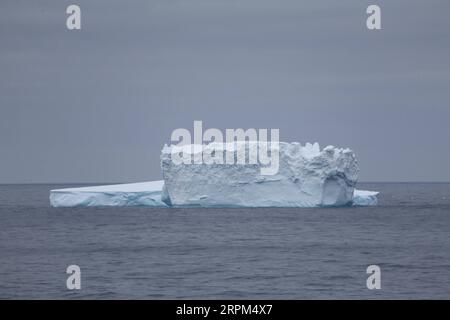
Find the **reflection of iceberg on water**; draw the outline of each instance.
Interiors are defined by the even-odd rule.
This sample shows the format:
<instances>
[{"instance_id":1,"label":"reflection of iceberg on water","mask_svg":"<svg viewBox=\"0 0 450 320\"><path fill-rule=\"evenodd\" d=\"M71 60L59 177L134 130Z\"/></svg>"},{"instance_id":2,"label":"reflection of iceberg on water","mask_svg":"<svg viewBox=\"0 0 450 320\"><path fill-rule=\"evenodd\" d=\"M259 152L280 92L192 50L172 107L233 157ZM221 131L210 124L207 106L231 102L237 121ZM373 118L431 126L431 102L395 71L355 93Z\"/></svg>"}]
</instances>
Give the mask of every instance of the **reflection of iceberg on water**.
<instances>
[{"instance_id":1,"label":"reflection of iceberg on water","mask_svg":"<svg viewBox=\"0 0 450 320\"><path fill-rule=\"evenodd\" d=\"M358 166L354 153L349 149L342 149L329 146L321 150L318 144L302 146L298 143L286 143L280 142L276 150L279 155L278 172L273 175L261 175L261 164L185 164L172 161L173 147L164 146L161 156L161 167L164 180L147 182L54 190L50 192L50 204L55 207L102 206L193 207L296 207L363 206L376 205L378 192L358 190L354 188L357 182ZM230 149L226 147L223 153L231 153L233 158L239 148ZM251 142L246 142L245 147L248 152L255 145ZM194 157L197 149L192 147Z\"/></svg>"}]
</instances>

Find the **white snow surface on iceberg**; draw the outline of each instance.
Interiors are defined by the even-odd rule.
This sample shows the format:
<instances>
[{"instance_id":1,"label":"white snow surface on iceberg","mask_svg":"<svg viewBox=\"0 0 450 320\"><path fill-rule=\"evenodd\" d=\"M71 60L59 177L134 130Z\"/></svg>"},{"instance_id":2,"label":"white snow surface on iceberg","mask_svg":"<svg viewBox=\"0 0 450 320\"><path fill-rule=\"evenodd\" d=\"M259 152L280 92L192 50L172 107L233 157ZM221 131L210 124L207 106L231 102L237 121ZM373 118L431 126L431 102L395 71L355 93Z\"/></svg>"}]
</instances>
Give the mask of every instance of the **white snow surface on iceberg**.
<instances>
[{"instance_id":1,"label":"white snow surface on iceberg","mask_svg":"<svg viewBox=\"0 0 450 320\"><path fill-rule=\"evenodd\" d=\"M230 207L305 207L344 206L352 204L354 188L356 184L358 173L358 165L353 151L329 146L321 150L318 143L303 146L299 143L290 143L280 142L274 146L279 154L279 169L277 174L270 176L261 175L261 164L219 164L185 164L172 161L171 156L181 150L176 146L164 146L161 156L161 164L164 181L162 200L171 206ZM248 154L252 148L258 148L258 143L254 141L248 142L239 141L233 148L233 144L223 144L219 154L233 153L233 157L237 158L237 150L243 146ZM201 145L184 145L182 150L192 153L193 158L198 157L202 150ZM215 144L210 144L204 148L215 149Z\"/></svg>"},{"instance_id":2,"label":"white snow surface on iceberg","mask_svg":"<svg viewBox=\"0 0 450 320\"><path fill-rule=\"evenodd\" d=\"M134 206L157 207L168 207L165 203L161 201L161 195L164 181L156 181L137 183L111 185L61 189L51 190L50 197L50 202L53 207L78 207L101 206ZM354 191L353 205L362 206L377 205L377 192L373 191L355 190Z\"/></svg>"},{"instance_id":3,"label":"white snow surface on iceberg","mask_svg":"<svg viewBox=\"0 0 450 320\"><path fill-rule=\"evenodd\" d=\"M136 183L99 186L76 188L57 189L50 191L50 202L53 207L69 207L108 206L139 206L162 207L166 207L165 203L161 201L161 193L164 182L162 181L155 181Z\"/></svg>"}]
</instances>

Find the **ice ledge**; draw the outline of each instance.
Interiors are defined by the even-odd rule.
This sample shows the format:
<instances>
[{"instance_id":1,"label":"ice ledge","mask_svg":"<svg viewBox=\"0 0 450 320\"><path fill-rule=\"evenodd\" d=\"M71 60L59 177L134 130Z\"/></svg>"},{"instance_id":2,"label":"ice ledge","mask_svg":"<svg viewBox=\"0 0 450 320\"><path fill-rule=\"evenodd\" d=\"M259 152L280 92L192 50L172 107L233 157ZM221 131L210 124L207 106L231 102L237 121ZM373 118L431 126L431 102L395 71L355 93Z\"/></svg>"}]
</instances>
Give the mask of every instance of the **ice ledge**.
<instances>
[{"instance_id":1,"label":"ice ledge","mask_svg":"<svg viewBox=\"0 0 450 320\"><path fill-rule=\"evenodd\" d=\"M353 205L356 206L373 206L377 205L378 201L377 196L380 193L376 191L359 190L355 189L354 191L353 200Z\"/></svg>"},{"instance_id":2,"label":"ice ledge","mask_svg":"<svg viewBox=\"0 0 450 320\"><path fill-rule=\"evenodd\" d=\"M164 180L159 181L155 181L136 183L98 186L76 188L56 189L50 191L50 202L52 207L81 207L104 206L134 206L157 207L168 207L161 199ZM354 189L353 206L372 206L377 204L377 196L379 192ZM295 205L278 203L272 207L300 207ZM241 206L238 207L253 207L251 206Z\"/></svg>"},{"instance_id":3,"label":"ice ledge","mask_svg":"<svg viewBox=\"0 0 450 320\"><path fill-rule=\"evenodd\" d=\"M58 189L50 191L50 202L52 207L79 207L102 206L137 206L160 207L166 207L165 203L161 201L161 192L163 187L164 181L154 181L137 183L110 185L75 188Z\"/></svg>"}]
</instances>

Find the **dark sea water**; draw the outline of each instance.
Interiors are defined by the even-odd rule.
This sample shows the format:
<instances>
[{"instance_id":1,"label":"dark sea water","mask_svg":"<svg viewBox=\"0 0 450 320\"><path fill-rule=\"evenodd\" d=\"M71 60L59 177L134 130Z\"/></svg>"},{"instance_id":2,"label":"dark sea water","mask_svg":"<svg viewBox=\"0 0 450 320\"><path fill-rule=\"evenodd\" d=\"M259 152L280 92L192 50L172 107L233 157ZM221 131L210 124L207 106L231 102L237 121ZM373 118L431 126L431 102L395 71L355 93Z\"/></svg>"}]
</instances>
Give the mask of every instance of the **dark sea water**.
<instances>
[{"instance_id":1,"label":"dark sea water","mask_svg":"<svg viewBox=\"0 0 450 320\"><path fill-rule=\"evenodd\" d=\"M310 299L314 298L331 299L339 298L350 299L450 298L450 184L395 183L389 184L359 184L360 189L381 190L378 207L307 209L159 209L133 207L111 208L50 208L48 198L49 190L74 185L0 185L0 298L54 298L59 299L104 298L201 298ZM72 263L81 267L81 290L69 291L66 287L66 267ZM381 267L381 290L368 290L366 286L366 267L373 264Z\"/></svg>"}]
</instances>

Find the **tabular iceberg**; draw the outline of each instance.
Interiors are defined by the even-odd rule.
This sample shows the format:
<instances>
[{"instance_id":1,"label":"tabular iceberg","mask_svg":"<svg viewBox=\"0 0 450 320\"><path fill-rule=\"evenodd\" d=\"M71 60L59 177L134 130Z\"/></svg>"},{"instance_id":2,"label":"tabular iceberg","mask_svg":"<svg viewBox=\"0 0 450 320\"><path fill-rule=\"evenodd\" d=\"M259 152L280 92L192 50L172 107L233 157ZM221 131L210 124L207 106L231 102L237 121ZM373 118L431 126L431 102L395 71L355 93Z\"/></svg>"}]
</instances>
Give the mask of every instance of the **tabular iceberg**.
<instances>
[{"instance_id":1,"label":"tabular iceberg","mask_svg":"<svg viewBox=\"0 0 450 320\"><path fill-rule=\"evenodd\" d=\"M118 206L175 207L296 207L358 206L376 205L378 192L358 190L354 188L357 180L358 166L354 153L349 149L342 149L329 146L321 150L318 144L307 144L303 147L298 143L282 143L278 144L279 162L278 174L267 176L260 175L261 164L234 164L230 165L212 164L175 164L171 159L173 149L169 146L164 147L161 154L161 166L164 180L136 183L89 187L50 190L50 204L55 207ZM196 156L199 148L188 146ZM235 153L238 149L229 149L223 151ZM247 145L250 149L252 144Z\"/></svg>"}]
</instances>

